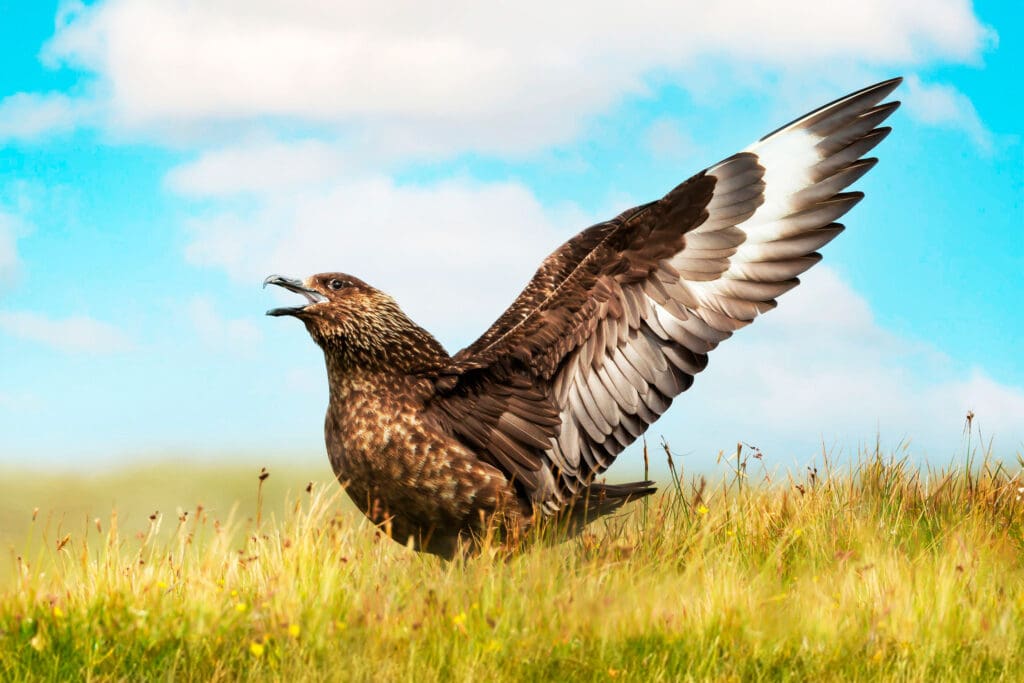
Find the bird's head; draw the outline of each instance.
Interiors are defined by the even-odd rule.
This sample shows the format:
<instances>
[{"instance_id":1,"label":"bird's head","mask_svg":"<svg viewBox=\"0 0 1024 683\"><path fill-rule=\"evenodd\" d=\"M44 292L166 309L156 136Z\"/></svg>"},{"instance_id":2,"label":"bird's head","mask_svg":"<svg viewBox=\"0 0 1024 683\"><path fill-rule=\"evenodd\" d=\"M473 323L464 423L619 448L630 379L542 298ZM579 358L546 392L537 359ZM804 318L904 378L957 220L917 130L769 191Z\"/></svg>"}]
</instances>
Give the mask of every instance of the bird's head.
<instances>
[{"instance_id":1,"label":"bird's head","mask_svg":"<svg viewBox=\"0 0 1024 683\"><path fill-rule=\"evenodd\" d=\"M328 353L343 356L346 361L366 366L383 362L398 363L407 369L421 366L422 361L412 357L424 355L431 358L438 354L447 356L438 342L409 319L390 296L355 277L344 273L321 273L301 280L272 275L264 279L264 285L276 285L305 297L306 303L297 306L273 308L266 313L270 316L292 316L301 320L314 340Z\"/></svg>"},{"instance_id":2,"label":"bird's head","mask_svg":"<svg viewBox=\"0 0 1024 683\"><path fill-rule=\"evenodd\" d=\"M352 326L368 327L373 325L375 319L387 314L387 310L394 307L393 299L359 279L345 273L321 273L302 280L288 278L278 275L271 275L264 280L264 285L276 285L302 296L306 299L305 303L295 306L274 308L266 312L270 316L293 316L303 321L312 336L320 343L345 332Z\"/></svg>"}]
</instances>

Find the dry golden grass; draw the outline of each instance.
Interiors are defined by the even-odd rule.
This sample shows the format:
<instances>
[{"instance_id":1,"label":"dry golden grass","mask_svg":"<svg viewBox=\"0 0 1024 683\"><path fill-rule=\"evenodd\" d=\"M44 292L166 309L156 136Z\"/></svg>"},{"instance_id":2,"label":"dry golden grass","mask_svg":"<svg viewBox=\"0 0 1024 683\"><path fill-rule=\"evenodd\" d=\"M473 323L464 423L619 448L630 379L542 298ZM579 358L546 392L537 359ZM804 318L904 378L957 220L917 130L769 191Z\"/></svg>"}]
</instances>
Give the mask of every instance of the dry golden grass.
<instances>
[{"instance_id":1,"label":"dry golden grass","mask_svg":"<svg viewBox=\"0 0 1024 683\"><path fill-rule=\"evenodd\" d=\"M6 587L0 595L0 680L232 680L240 678L339 680L965 680L1024 680L1024 512L1017 463L1010 470L989 459L934 472L876 454L848 467L769 478L754 454L742 452L727 461L727 475L714 482L673 477L662 494L562 545L536 544L510 557L491 547L480 556L451 564L415 554L388 540L352 511L331 481L296 486L286 500L278 469L264 482L247 479L267 500L243 503L233 515L197 508L127 524L122 513L46 531L43 512L14 546ZM194 504L219 484L201 471L192 475Z\"/></svg>"}]
</instances>

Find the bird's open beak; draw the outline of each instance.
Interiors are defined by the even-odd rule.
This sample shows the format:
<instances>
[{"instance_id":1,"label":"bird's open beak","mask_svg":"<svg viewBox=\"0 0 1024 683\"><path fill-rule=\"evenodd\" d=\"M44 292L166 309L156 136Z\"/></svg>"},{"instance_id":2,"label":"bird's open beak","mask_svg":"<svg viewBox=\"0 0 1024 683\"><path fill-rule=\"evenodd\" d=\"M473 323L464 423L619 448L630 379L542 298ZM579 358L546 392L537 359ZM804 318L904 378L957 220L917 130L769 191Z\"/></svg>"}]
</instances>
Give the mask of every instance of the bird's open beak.
<instances>
[{"instance_id":1,"label":"bird's open beak","mask_svg":"<svg viewBox=\"0 0 1024 683\"><path fill-rule=\"evenodd\" d=\"M307 304L299 306L274 308L267 311L266 315L271 316L298 315L308 306L326 301L326 297L318 292L308 288L299 280L287 278L277 275L271 275L264 280L263 285L265 287L269 284L280 286L290 291L303 295L307 300Z\"/></svg>"}]
</instances>

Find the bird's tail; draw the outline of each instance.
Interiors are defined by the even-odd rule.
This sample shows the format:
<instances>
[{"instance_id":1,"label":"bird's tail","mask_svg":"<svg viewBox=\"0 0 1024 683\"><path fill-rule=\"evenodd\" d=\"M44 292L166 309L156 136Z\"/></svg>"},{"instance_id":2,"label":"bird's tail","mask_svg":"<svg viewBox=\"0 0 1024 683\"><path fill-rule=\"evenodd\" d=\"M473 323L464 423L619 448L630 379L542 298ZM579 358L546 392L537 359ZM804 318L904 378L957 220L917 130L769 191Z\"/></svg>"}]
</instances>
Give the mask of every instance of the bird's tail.
<instances>
[{"instance_id":1,"label":"bird's tail","mask_svg":"<svg viewBox=\"0 0 1024 683\"><path fill-rule=\"evenodd\" d=\"M580 495L569 509L566 520L570 536L580 532L584 526L600 517L617 511L626 503L651 495L657 490L652 480L622 484L593 483Z\"/></svg>"}]
</instances>

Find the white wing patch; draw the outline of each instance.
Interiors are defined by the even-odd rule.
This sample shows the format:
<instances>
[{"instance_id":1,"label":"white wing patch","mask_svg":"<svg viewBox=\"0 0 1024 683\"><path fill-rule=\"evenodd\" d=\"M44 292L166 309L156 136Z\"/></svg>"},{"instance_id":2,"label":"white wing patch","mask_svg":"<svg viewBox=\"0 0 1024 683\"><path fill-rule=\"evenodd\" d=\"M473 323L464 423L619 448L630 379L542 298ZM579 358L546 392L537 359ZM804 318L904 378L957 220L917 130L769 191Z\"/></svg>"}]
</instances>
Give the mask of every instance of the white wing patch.
<instances>
[{"instance_id":1,"label":"white wing patch","mask_svg":"<svg viewBox=\"0 0 1024 683\"><path fill-rule=\"evenodd\" d=\"M611 316L605 307L590 334L568 358L554 381L554 398L561 414L561 430L546 452L561 490L538 491L534 499L548 512L555 512L612 463L614 457L657 419L707 364L707 353L760 314L776 306L776 298L798 284L796 277L821 259L816 252L844 229L835 221L860 200L861 194L842 191L869 170L876 160L860 158L886 136L888 128L876 128L899 104L877 104L899 85L898 78L854 93L803 117L705 171L717 179L704 222L685 233L685 246L660 266L642 285L610 283L609 289L618 297L622 316Z\"/></svg>"}]
</instances>

